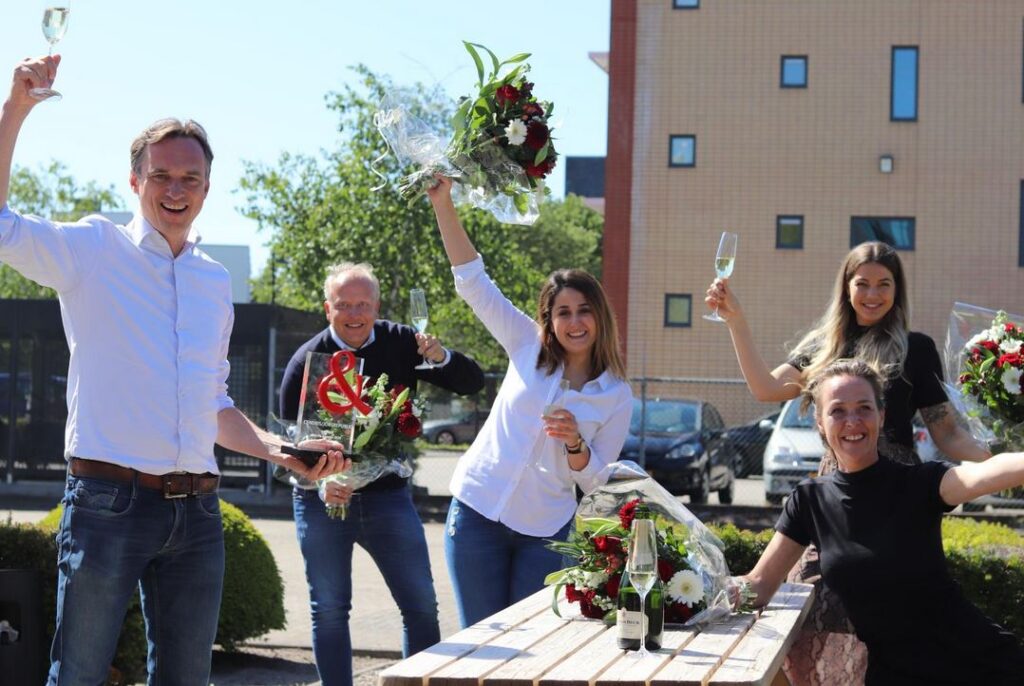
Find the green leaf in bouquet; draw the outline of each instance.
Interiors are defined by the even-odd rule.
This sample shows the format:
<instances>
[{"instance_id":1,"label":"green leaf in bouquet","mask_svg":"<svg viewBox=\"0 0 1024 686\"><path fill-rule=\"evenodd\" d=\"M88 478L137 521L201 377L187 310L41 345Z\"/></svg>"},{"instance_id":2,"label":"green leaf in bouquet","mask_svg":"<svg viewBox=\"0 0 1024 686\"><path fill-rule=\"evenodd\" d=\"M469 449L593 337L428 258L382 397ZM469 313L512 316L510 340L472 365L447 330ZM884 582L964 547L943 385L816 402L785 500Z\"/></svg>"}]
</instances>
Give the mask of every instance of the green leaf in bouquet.
<instances>
[{"instance_id":1,"label":"green leaf in bouquet","mask_svg":"<svg viewBox=\"0 0 1024 686\"><path fill-rule=\"evenodd\" d=\"M997 359L991 352L986 349L986 353L990 356L979 365L979 372L983 373L987 371L994 365Z\"/></svg>"},{"instance_id":2,"label":"green leaf in bouquet","mask_svg":"<svg viewBox=\"0 0 1024 686\"><path fill-rule=\"evenodd\" d=\"M560 592L565 584L561 583L555 585L553 594L552 605L552 610L555 615L560 618L561 616L559 611L558 604L560 596Z\"/></svg>"},{"instance_id":3,"label":"green leaf in bouquet","mask_svg":"<svg viewBox=\"0 0 1024 686\"><path fill-rule=\"evenodd\" d=\"M482 86L484 82L484 68L483 63L478 53L475 48L476 44L470 43L466 41L463 41L464 46L471 56L476 66L478 74L478 83Z\"/></svg>"},{"instance_id":4,"label":"green leaf in bouquet","mask_svg":"<svg viewBox=\"0 0 1024 686\"><path fill-rule=\"evenodd\" d=\"M605 535L614 529L621 528L619 520L610 518L598 517L592 518L577 518L577 531L590 531L594 536Z\"/></svg>"},{"instance_id":5,"label":"green leaf in bouquet","mask_svg":"<svg viewBox=\"0 0 1024 686\"><path fill-rule=\"evenodd\" d=\"M513 203L519 213L524 214L528 211L529 207L528 193L517 193L513 195Z\"/></svg>"},{"instance_id":6,"label":"green leaf in bouquet","mask_svg":"<svg viewBox=\"0 0 1024 686\"><path fill-rule=\"evenodd\" d=\"M605 625L611 627L617 625L617 610L613 609L605 613L602 619Z\"/></svg>"},{"instance_id":7,"label":"green leaf in bouquet","mask_svg":"<svg viewBox=\"0 0 1024 686\"><path fill-rule=\"evenodd\" d=\"M496 76L500 68L500 62L495 53L482 44L471 44L485 51L491 59L493 71L491 75L492 77Z\"/></svg>"},{"instance_id":8,"label":"green leaf in bouquet","mask_svg":"<svg viewBox=\"0 0 1024 686\"><path fill-rule=\"evenodd\" d=\"M525 61L527 59L532 55L529 53L519 53L503 61L500 66L504 66L510 64L514 64Z\"/></svg>"},{"instance_id":9,"label":"green leaf in bouquet","mask_svg":"<svg viewBox=\"0 0 1024 686\"><path fill-rule=\"evenodd\" d=\"M360 433L353 443L353 448L356 450L360 450L366 447L380 426L380 425L371 429L367 429Z\"/></svg>"},{"instance_id":10,"label":"green leaf in bouquet","mask_svg":"<svg viewBox=\"0 0 1024 686\"><path fill-rule=\"evenodd\" d=\"M394 400L390 411L385 421L390 422L398 416L402 409L410 394L410 389L405 387Z\"/></svg>"},{"instance_id":11,"label":"green leaf in bouquet","mask_svg":"<svg viewBox=\"0 0 1024 686\"><path fill-rule=\"evenodd\" d=\"M550 138L537 152L534 158L533 165L538 165L544 160L545 160L548 154L550 143Z\"/></svg>"},{"instance_id":12,"label":"green leaf in bouquet","mask_svg":"<svg viewBox=\"0 0 1024 686\"><path fill-rule=\"evenodd\" d=\"M562 583L564 578L567 576L570 570L566 569L562 569L553 572L547 575L544 580L544 586Z\"/></svg>"}]
</instances>

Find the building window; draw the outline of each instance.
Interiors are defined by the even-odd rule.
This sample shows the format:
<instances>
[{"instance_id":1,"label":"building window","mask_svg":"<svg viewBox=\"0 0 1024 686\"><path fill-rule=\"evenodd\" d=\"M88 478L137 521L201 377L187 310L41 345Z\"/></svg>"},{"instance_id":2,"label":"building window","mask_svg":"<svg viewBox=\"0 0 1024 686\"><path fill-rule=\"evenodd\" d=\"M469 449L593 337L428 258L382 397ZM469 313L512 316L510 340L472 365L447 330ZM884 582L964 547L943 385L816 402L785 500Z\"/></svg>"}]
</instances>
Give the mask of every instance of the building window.
<instances>
[{"instance_id":1,"label":"building window","mask_svg":"<svg viewBox=\"0 0 1024 686\"><path fill-rule=\"evenodd\" d=\"M673 0L673 9L698 9L700 5L700 0Z\"/></svg>"},{"instance_id":2,"label":"building window","mask_svg":"<svg viewBox=\"0 0 1024 686\"><path fill-rule=\"evenodd\" d=\"M893 46L892 51L891 90L891 111L890 116L892 121L917 121L918 117L918 46Z\"/></svg>"},{"instance_id":3,"label":"building window","mask_svg":"<svg viewBox=\"0 0 1024 686\"><path fill-rule=\"evenodd\" d=\"M915 250L916 219L912 217L851 217L851 233L850 244L851 248L868 241L882 241L899 250Z\"/></svg>"},{"instance_id":4,"label":"building window","mask_svg":"<svg viewBox=\"0 0 1024 686\"><path fill-rule=\"evenodd\" d=\"M670 139L669 162L669 167L695 167L696 145L696 137L693 135L671 135Z\"/></svg>"},{"instance_id":5,"label":"building window","mask_svg":"<svg viewBox=\"0 0 1024 686\"><path fill-rule=\"evenodd\" d=\"M800 215L782 215L777 216L776 227L776 249L803 249L803 241L804 217Z\"/></svg>"},{"instance_id":6,"label":"building window","mask_svg":"<svg viewBox=\"0 0 1024 686\"><path fill-rule=\"evenodd\" d=\"M780 87L785 88L806 88L808 77L808 60L807 56L782 55L781 59L780 76Z\"/></svg>"},{"instance_id":7,"label":"building window","mask_svg":"<svg viewBox=\"0 0 1024 686\"><path fill-rule=\"evenodd\" d=\"M664 327L691 327L692 307L692 296L689 294L665 294L664 317Z\"/></svg>"}]
</instances>

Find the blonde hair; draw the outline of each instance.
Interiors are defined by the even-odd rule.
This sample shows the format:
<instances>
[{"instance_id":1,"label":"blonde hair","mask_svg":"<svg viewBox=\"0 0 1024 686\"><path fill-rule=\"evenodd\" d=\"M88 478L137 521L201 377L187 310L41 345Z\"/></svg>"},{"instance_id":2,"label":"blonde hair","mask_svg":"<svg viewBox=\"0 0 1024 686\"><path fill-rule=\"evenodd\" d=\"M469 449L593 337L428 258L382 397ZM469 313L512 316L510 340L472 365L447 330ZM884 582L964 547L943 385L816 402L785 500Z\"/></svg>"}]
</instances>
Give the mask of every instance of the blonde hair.
<instances>
[{"instance_id":1,"label":"blonde hair","mask_svg":"<svg viewBox=\"0 0 1024 686\"><path fill-rule=\"evenodd\" d=\"M791 353L791 357L804 357L810 359L803 371L804 380L813 377L834 361L846 357L856 357L875 369L881 379L888 380L900 375L907 353L910 316L905 276L899 256L891 246L881 242L867 242L857 246L848 253L836 276L832 299L825 313L810 332L797 344ZM868 327L858 338L856 316L850 301L849 283L861 266L872 263L881 265L893 274L895 292L893 304L881 321Z\"/></svg>"},{"instance_id":2,"label":"blonde hair","mask_svg":"<svg viewBox=\"0 0 1024 686\"><path fill-rule=\"evenodd\" d=\"M626 368L622 359L616 322L609 302L600 282L584 270L574 269L561 269L550 274L539 294L537 321L541 328L541 347L537 361L537 368L545 368L548 374L554 373L565 358L565 351L555 336L552 323L552 312L556 296L565 288L571 288L581 293L592 310L597 326L597 337L591 349L591 374L594 379L608 369L619 379L626 379Z\"/></svg>"},{"instance_id":3,"label":"blonde hair","mask_svg":"<svg viewBox=\"0 0 1024 686\"><path fill-rule=\"evenodd\" d=\"M330 300L332 286L335 281L343 280L351 276L359 278L364 278L370 281L375 299L380 300L380 286L379 281L374 272L373 266L367 263L342 262L328 267L323 289L325 301Z\"/></svg>"}]
</instances>

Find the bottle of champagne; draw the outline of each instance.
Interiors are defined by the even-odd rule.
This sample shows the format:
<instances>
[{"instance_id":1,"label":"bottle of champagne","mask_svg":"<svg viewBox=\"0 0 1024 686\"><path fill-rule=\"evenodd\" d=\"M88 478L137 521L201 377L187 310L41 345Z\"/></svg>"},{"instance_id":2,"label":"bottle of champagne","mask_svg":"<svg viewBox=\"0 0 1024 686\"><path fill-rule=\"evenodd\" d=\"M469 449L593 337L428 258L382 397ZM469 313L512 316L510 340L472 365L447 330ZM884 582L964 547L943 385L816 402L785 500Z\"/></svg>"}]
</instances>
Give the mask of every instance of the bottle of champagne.
<instances>
[{"instance_id":1,"label":"bottle of champagne","mask_svg":"<svg viewBox=\"0 0 1024 686\"><path fill-rule=\"evenodd\" d=\"M624 571L619 589L617 603L617 646L623 650L640 650L641 631L646 630L645 643L647 650L661 649L664 624L664 586L660 579L656 579L647 596L645 604L646 621L642 626L641 622L639 594L630 581L628 573Z\"/></svg>"}]
</instances>

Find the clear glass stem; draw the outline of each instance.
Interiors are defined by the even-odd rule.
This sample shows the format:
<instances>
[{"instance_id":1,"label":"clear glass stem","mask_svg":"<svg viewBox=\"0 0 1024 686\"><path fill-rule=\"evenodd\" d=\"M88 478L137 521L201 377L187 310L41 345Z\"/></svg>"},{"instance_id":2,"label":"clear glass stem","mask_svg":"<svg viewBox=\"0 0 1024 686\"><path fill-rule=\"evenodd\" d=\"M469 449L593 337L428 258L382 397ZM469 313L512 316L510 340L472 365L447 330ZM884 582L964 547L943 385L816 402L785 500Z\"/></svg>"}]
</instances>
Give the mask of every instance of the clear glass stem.
<instances>
[{"instance_id":1,"label":"clear glass stem","mask_svg":"<svg viewBox=\"0 0 1024 686\"><path fill-rule=\"evenodd\" d=\"M649 654L646 648L646 624L647 620L646 615L646 601L647 593L645 592L641 593L638 589L638 594L640 598L641 629L640 648L638 654L638 658L641 658Z\"/></svg>"}]
</instances>

